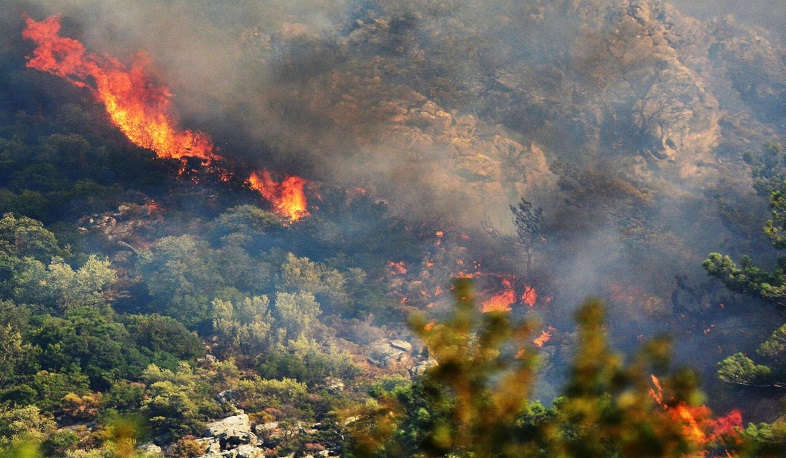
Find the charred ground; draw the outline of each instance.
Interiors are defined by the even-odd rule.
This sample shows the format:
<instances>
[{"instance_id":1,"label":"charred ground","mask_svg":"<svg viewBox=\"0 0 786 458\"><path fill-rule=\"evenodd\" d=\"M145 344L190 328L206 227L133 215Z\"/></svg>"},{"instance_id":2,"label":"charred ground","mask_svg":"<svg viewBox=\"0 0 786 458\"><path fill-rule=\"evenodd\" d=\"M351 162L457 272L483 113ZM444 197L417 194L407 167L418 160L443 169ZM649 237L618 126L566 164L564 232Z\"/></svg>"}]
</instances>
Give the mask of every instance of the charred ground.
<instances>
[{"instance_id":1,"label":"charred ground","mask_svg":"<svg viewBox=\"0 0 786 458\"><path fill-rule=\"evenodd\" d=\"M763 263L774 257L760 229L768 217L766 198L756 194L744 153L783 136L784 48L776 35L730 18L696 19L661 1L495 2L479 6L461 2L357 2L327 9L317 1L292 11L245 1L225 10L204 2L121 2L113 7L75 0L56 12L45 2L4 2L0 95L0 204L9 241L29 232L47 240L45 249L21 245L4 250L3 309L26 357L13 360L14 376L1 381L7 406L35 405L58 416L61 425L83 421L70 406L45 404L54 395L47 374L62 374L80 397L110 393L114 379L150 390L155 383L178 378L177 360L233 357L248 382L291 376L314 393L331 377L354 380L381 373L408 374L428 359L405 328L406 314L421 310L440 318L451 311L450 278L474 276L480 305L499 296L518 318L537 313L550 334L539 395L547 401L559 391L574 329L569 313L588 294L608 301L611 335L626 349L663 330L676 336L677 360L696 365L703 374L715 409L742 407L746 422L776 419L778 392L747 389L745 400L715 380L715 363L738 351L750 350L779 326L776 309L754 297L735 295L709 280L700 265L709 252L752 255ZM277 218L272 207L241 179L222 181L194 161L184 174L181 161L160 159L127 141L89 91L24 66L33 45L21 39L23 11L40 19L52 13L63 14L64 34L82 40L90 50L126 59L140 49L154 56L155 79L176 94L173 104L184 126L210 133L222 156L253 169L261 166L308 178L309 217L293 222ZM256 420L324 421L330 395L263 415L250 390L238 403L259 409ZM523 249L509 209L523 198L543 210L539 239ZM97 323L115 333L96 335L89 351L47 348L78 337L54 332L82 322ZM155 434L196 432L201 421L227 413L208 401L190 412L193 425L153 424ZM67 278L91 285L76 299L39 282ZM154 337L157 329L172 336L198 335L199 340L178 346ZM218 375L201 359L192 387ZM124 343L132 354L92 346L102 339ZM171 32L152 16L183 18ZM154 410L148 390L133 408ZM91 258L98 280L78 275ZM120 407L96 401L95 414Z\"/></svg>"}]
</instances>

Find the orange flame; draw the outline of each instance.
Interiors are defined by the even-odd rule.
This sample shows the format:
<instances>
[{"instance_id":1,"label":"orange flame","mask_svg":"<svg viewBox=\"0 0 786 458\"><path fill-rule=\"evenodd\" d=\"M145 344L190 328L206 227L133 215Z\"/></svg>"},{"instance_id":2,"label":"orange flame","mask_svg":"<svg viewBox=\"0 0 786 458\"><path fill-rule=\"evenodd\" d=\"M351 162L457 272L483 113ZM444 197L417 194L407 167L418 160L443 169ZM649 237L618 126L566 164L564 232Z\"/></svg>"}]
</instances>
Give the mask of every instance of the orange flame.
<instances>
[{"instance_id":1,"label":"orange flame","mask_svg":"<svg viewBox=\"0 0 786 458\"><path fill-rule=\"evenodd\" d=\"M112 122L136 145L153 150L160 158L196 157L206 162L219 158L213 151L213 144L205 134L188 130L177 130L169 115L171 94L165 87L157 87L148 80L144 71L151 61L141 53L130 70L114 58L101 59L94 55L86 52L83 44L76 40L59 36L60 25L58 17L49 17L39 23L27 16L26 28L22 33L23 38L32 40L38 45L28 59L27 66L62 77L77 86L87 88L99 100L103 102Z\"/></svg>"},{"instance_id":2,"label":"orange flame","mask_svg":"<svg viewBox=\"0 0 786 458\"><path fill-rule=\"evenodd\" d=\"M554 328L550 325L547 330L543 330L540 336L533 340L534 345L539 348L543 348L544 344L549 341L553 334Z\"/></svg>"},{"instance_id":3,"label":"orange flame","mask_svg":"<svg viewBox=\"0 0 786 458\"><path fill-rule=\"evenodd\" d=\"M403 261L398 262L388 261L388 264L391 268L391 273L396 274L402 275L407 273L407 270L405 266Z\"/></svg>"},{"instance_id":4,"label":"orange flame","mask_svg":"<svg viewBox=\"0 0 786 458\"><path fill-rule=\"evenodd\" d=\"M742 428L742 416L738 410L733 410L726 416L713 420L711 410L705 406L691 406L682 401L675 406L670 406L664 402L662 387L659 380L655 375L651 375L653 386L649 391L650 396L667 411L672 418L682 424L684 434L699 445L704 445L714 441L729 440L733 441L739 439L739 433Z\"/></svg>"},{"instance_id":5,"label":"orange flame","mask_svg":"<svg viewBox=\"0 0 786 458\"><path fill-rule=\"evenodd\" d=\"M77 40L59 36L60 26L60 17L53 16L38 22L26 16L26 27L21 36L35 42L37 46L28 58L27 66L59 76L79 87L88 89L104 106L112 122L136 145L153 150L161 158L181 159L191 157L200 158L205 165L224 158L214 152L214 146L210 138L204 133L178 129L170 110L172 95L167 88L154 85L145 72L151 61L141 53L129 70L116 59L109 57L101 58L86 51L84 45ZM294 221L308 214L306 199L303 190L306 180L291 175L279 183L272 179L269 172L264 171L261 176L254 172L248 179L249 185L273 204L275 212ZM225 169L215 168L220 181L229 181L233 173Z\"/></svg>"},{"instance_id":6,"label":"orange flame","mask_svg":"<svg viewBox=\"0 0 786 458\"><path fill-rule=\"evenodd\" d=\"M684 430L692 439L701 444L705 443L707 440L707 435L700 427L697 418L698 417L706 416L709 412L708 408L704 406L696 407L691 407L684 403L679 403L677 406L670 410L670 411L674 417L682 421L684 425Z\"/></svg>"},{"instance_id":7,"label":"orange flame","mask_svg":"<svg viewBox=\"0 0 786 458\"><path fill-rule=\"evenodd\" d=\"M306 180L296 176L289 176L279 183L273 180L269 171L263 170L261 175L255 171L249 176L248 183L251 188L257 191L265 198L273 204L275 213L288 217L291 221L295 221L303 217L308 215L306 198L303 190Z\"/></svg>"},{"instance_id":8,"label":"orange flame","mask_svg":"<svg viewBox=\"0 0 786 458\"><path fill-rule=\"evenodd\" d=\"M534 287L527 285L525 289L524 293L521 298L523 304L533 308L537 300L537 293Z\"/></svg>"},{"instance_id":9,"label":"orange flame","mask_svg":"<svg viewBox=\"0 0 786 458\"><path fill-rule=\"evenodd\" d=\"M516 302L515 292L512 287L511 282L504 278L502 281L504 287L504 291L483 302L481 306L481 311L485 313L494 311L507 312L511 310L511 305Z\"/></svg>"}]
</instances>

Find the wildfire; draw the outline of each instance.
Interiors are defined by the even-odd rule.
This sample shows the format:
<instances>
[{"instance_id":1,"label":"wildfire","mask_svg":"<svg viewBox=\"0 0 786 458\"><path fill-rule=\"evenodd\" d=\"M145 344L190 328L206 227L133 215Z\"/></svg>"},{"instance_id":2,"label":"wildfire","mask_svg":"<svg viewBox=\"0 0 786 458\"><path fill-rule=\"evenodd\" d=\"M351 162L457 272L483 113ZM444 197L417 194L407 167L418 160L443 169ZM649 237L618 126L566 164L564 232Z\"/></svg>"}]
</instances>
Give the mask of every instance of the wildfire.
<instances>
[{"instance_id":1,"label":"wildfire","mask_svg":"<svg viewBox=\"0 0 786 458\"><path fill-rule=\"evenodd\" d=\"M179 128L170 112L172 94L166 87L158 86L151 81L146 71L150 64L150 59L140 52L130 69L112 57L100 57L87 52L83 44L77 40L60 36L60 17L53 16L38 22L26 16L26 27L22 34L23 38L33 40L37 45L27 62L28 67L51 73L63 78L77 86L89 90L97 100L102 102L111 121L136 145L153 150L159 158L184 160L183 173L186 169L184 157L200 158L204 166L225 159L216 153L212 140L204 133ZM279 183L272 179L269 172L264 171L261 176L254 171L248 179L249 185L272 203L275 212L292 220L296 220L308 214L306 200L303 190L306 180L291 175ZM217 166L214 170L221 181L228 181L233 173L229 170Z\"/></svg>"},{"instance_id":2,"label":"wildfire","mask_svg":"<svg viewBox=\"0 0 786 458\"><path fill-rule=\"evenodd\" d=\"M521 298L522 303L530 307L534 307L537 300L537 293L534 287L527 285L525 288L524 293Z\"/></svg>"},{"instance_id":3,"label":"wildfire","mask_svg":"<svg viewBox=\"0 0 786 458\"><path fill-rule=\"evenodd\" d=\"M724 438L735 438L742 427L742 416L738 410L731 411L728 415L713 420L711 410L705 406L691 406L682 401L675 406L670 406L664 402L662 387L659 380L655 375L651 375L653 386L649 391L650 396L660 405L677 421L682 424L684 433L699 445L704 445L710 442L722 440Z\"/></svg>"},{"instance_id":4,"label":"wildfire","mask_svg":"<svg viewBox=\"0 0 786 458\"><path fill-rule=\"evenodd\" d=\"M59 36L60 24L58 17L51 17L39 22L27 17L23 37L32 40L38 45L27 63L28 67L51 73L66 79L74 85L89 89L92 94L103 103L112 122L136 145L154 150L160 158L196 157L206 162L219 158L213 152L213 145L210 139L202 133L176 129L169 113L171 93L165 87L157 87L148 80L144 71L151 61L143 54L139 55L129 70L114 58L102 58L86 52L83 44L76 40Z\"/></svg>"},{"instance_id":5,"label":"wildfire","mask_svg":"<svg viewBox=\"0 0 786 458\"><path fill-rule=\"evenodd\" d=\"M389 261L388 264L391 269L391 273L396 274L402 275L407 273L407 270L405 266L403 261L397 262Z\"/></svg>"},{"instance_id":6,"label":"wildfire","mask_svg":"<svg viewBox=\"0 0 786 458\"><path fill-rule=\"evenodd\" d=\"M483 302L481 306L481 311L484 313L495 311L507 312L511 310L511 305L515 303L516 301L515 291L513 290L511 282L507 279L502 279L504 290L500 293Z\"/></svg>"},{"instance_id":7,"label":"wildfire","mask_svg":"<svg viewBox=\"0 0 786 458\"><path fill-rule=\"evenodd\" d=\"M555 329L551 326L548 326L548 328L542 331L541 335L533 340L534 345L539 348L543 348L544 344L548 342L551 338Z\"/></svg>"},{"instance_id":8,"label":"wildfire","mask_svg":"<svg viewBox=\"0 0 786 458\"><path fill-rule=\"evenodd\" d=\"M248 180L249 186L258 192L273 204L275 212L279 214L288 217L292 222L308 215L306 198L303 190L306 180L296 176L291 176L287 177L280 183L273 180L269 171L264 170L261 175L256 172L252 172Z\"/></svg>"}]
</instances>

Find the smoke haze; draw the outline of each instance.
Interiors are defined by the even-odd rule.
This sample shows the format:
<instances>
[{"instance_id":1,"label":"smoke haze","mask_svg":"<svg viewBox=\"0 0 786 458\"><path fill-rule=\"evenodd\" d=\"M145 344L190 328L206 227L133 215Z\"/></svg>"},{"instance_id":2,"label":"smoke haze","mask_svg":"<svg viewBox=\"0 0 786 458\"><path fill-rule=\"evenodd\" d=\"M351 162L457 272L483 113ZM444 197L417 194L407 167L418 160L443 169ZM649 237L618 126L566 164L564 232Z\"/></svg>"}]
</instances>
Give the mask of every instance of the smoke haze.
<instances>
[{"instance_id":1,"label":"smoke haze","mask_svg":"<svg viewBox=\"0 0 786 458\"><path fill-rule=\"evenodd\" d=\"M723 19L713 22L706 18L730 15L777 30L783 22L785 8L772 1L755 3L677 1L673 3L699 20L657 1L457 1L341 2L330 1L127 1L82 0L6 2L9 11L28 12L38 19L55 13L63 16L64 34L80 39L93 52L129 62L139 50L153 57L152 75L175 93L173 102L185 126L211 134L223 156L338 186L366 188L407 218L479 227L485 217L502 231L511 231L509 206L524 197L546 209L550 245L538 258L554 278L572 279L561 294L571 306L588 292L608 292L616 302L639 308L630 315L661 316L671 314L673 277L683 271L701 279L700 259L730 236L721 230L708 234L705 227L722 225L713 197L724 176L738 182L734 195L750 194L748 173L739 159L740 148L752 148L782 131L783 86L774 79L783 69L782 55L763 44L760 52L745 46L756 41ZM624 297L643 297L646 307Z\"/></svg>"}]
</instances>

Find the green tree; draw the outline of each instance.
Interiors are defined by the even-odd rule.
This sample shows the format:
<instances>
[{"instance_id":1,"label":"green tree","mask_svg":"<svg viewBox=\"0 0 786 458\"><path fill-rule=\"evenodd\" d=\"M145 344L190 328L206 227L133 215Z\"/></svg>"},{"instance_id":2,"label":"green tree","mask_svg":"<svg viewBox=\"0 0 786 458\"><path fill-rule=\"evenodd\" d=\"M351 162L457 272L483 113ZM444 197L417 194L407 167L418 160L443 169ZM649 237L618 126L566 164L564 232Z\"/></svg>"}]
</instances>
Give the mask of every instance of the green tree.
<instances>
[{"instance_id":1,"label":"green tree","mask_svg":"<svg viewBox=\"0 0 786 458\"><path fill-rule=\"evenodd\" d=\"M101 260L92 254L79 269L75 270L58 257L54 257L46 268L40 261L29 258L25 259L20 270L14 279L15 286L14 293L15 297L18 301L46 306L58 310L67 310L83 306L91 306L103 309L106 303L103 297L104 290L117 281L117 273L111 268L108 260Z\"/></svg>"},{"instance_id":2,"label":"green tree","mask_svg":"<svg viewBox=\"0 0 786 458\"><path fill-rule=\"evenodd\" d=\"M512 212L514 216L513 220L517 233L517 244L523 249L525 256L525 274L529 275L531 271L532 260L536 247L541 244L544 235L543 218L543 212L541 207L536 207L530 202L522 198L517 206L510 206Z\"/></svg>"},{"instance_id":3,"label":"green tree","mask_svg":"<svg viewBox=\"0 0 786 458\"><path fill-rule=\"evenodd\" d=\"M63 317L43 316L39 325L31 332L29 339L41 348L41 355L39 361L43 369L59 372L78 370L88 376L95 388L106 388L113 380L134 378L138 377L150 361L140 351L123 325L112 320L111 316L93 308L81 307L68 311Z\"/></svg>"},{"instance_id":4,"label":"green tree","mask_svg":"<svg viewBox=\"0 0 786 458\"><path fill-rule=\"evenodd\" d=\"M248 205L240 205L229 209L214 220L207 226L209 239L218 244L226 237L236 234L246 237L246 248L253 248L260 249L264 247L259 243L271 234L280 231L282 227L281 220L273 213Z\"/></svg>"},{"instance_id":5,"label":"green tree","mask_svg":"<svg viewBox=\"0 0 786 458\"><path fill-rule=\"evenodd\" d=\"M330 268L321 263L316 263L305 257L301 258L289 253L286 261L281 267L281 272L277 287L280 291L291 293L311 293L316 297L320 304L324 304L330 311L340 312L346 309L349 303L349 297L346 291L346 279L338 270Z\"/></svg>"},{"instance_id":6,"label":"green tree","mask_svg":"<svg viewBox=\"0 0 786 458\"><path fill-rule=\"evenodd\" d=\"M536 352L529 341L533 328L533 323L512 324L506 313L496 312L479 315L470 282L464 278L454 283L456 306L454 315L442 323L429 322L424 315L416 314L411 319L412 329L423 341L438 364L425 373L415 393L423 398L423 405L414 412L403 411L395 398L401 391L364 407L362 419L353 425L355 452L360 456L369 456L383 450L382 456L401 456L418 453L434 456L458 455L497 456L522 456L529 451L524 445L510 440L511 430L527 407L537 360ZM412 422L407 415L416 417L415 421L423 430L405 434L417 438L417 444L399 444L389 440L401 426Z\"/></svg>"},{"instance_id":7,"label":"green tree","mask_svg":"<svg viewBox=\"0 0 786 458\"><path fill-rule=\"evenodd\" d=\"M187 363L182 362L176 371L160 368L154 365L149 366L143 373L142 378L148 385L148 390L142 405L142 411L148 419L151 428L154 434L172 434L178 437L188 434L200 434L206 420L220 413L220 409L214 399L216 393Z\"/></svg>"},{"instance_id":8,"label":"green tree","mask_svg":"<svg viewBox=\"0 0 786 458\"><path fill-rule=\"evenodd\" d=\"M316 300L313 294L308 292L290 293L283 292L277 294L274 304L271 310L271 314L276 321L276 326L279 333L283 332L283 341L294 341L301 337L305 336L309 337L313 335L316 327L320 326L319 318L322 313L320 305Z\"/></svg>"},{"instance_id":9,"label":"green tree","mask_svg":"<svg viewBox=\"0 0 786 458\"><path fill-rule=\"evenodd\" d=\"M629 361L609 348L606 335L604 306L597 300L588 301L577 310L577 345L568 383L551 409L527 399L533 385L538 356L530 341L533 325L529 323L513 324L506 313L493 312L482 315L477 311L469 281L461 279L454 284L457 306L453 316L440 323L430 322L420 314L412 318L413 330L422 339L437 363L411 385L398 383L373 393L375 398L348 415L352 415L352 443L354 456L541 456L545 457L648 456L657 457L704 453L720 446L730 451L740 446L728 440L727 434L735 435L738 431L717 432L708 409L701 406L695 373L683 369L663 376L669 365L670 347L668 339L657 339L650 342Z\"/></svg>"},{"instance_id":10,"label":"green tree","mask_svg":"<svg viewBox=\"0 0 786 458\"><path fill-rule=\"evenodd\" d=\"M42 223L33 219L22 216L17 218L12 213L5 213L0 221L0 252L17 258L30 257L43 262L49 262L53 256L62 255L67 253L59 248L54 234L44 228Z\"/></svg>"},{"instance_id":11,"label":"green tree","mask_svg":"<svg viewBox=\"0 0 786 458\"><path fill-rule=\"evenodd\" d=\"M212 319L211 301L227 283L222 274L216 259L216 253L205 241L189 235L177 237L164 237L149 251L143 254L138 267L145 278L149 292L153 299L153 311L172 317L189 327L209 324Z\"/></svg>"},{"instance_id":12,"label":"green tree","mask_svg":"<svg viewBox=\"0 0 786 458\"><path fill-rule=\"evenodd\" d=\"M761 197L767 198L774 191L782 185L786 179L786 153L781 143L769 142L764 144L759 152L747 151L743 156L744 161L750 166L753 183L754 188Z\"/></svg>"},{"instance_id":13,"label":"green tree","mask_svg":"<svg viewBox=\"0 0 786 458\"><path fill-rule=\"evenodd\" d=\"M245 298L237 302L233 301L217 299L213 300L214 317L213 330L219 339L219 346L223 354L228 355L239 353L246 355L256 355L269 347L271 325L273 321L269 309L269 299L265 296L256 296L251 298Z\"/></svg>"},{"instance_id":14,"label":"green tree","mask_svg":"<svg viewBox=\"0 0 786 458\"><path fill-rule=\"evenodd\" d=\"M763 269L755 265L753 259L747 256L743 257L739 266L728 256L717 253L711 253L703 264L709 275L718 279L730 290L742 294L749 294L781 307L786 306L786 255L780 255L773 270ZM762 343L757 352L766 364L759 364L743 353L738 353L729 357L718 363L718 375L725 382L739 385L780 387L786 385L786 373L783 369L785 361L786 324L777 329ZM774 248L779 249L786 248L786 183L770 193L770 206L772 210L772 219L767 221L764 230Z\"/></svg>"}]
</instances>

